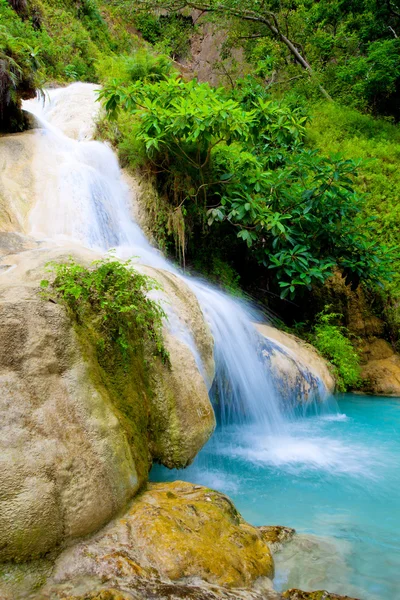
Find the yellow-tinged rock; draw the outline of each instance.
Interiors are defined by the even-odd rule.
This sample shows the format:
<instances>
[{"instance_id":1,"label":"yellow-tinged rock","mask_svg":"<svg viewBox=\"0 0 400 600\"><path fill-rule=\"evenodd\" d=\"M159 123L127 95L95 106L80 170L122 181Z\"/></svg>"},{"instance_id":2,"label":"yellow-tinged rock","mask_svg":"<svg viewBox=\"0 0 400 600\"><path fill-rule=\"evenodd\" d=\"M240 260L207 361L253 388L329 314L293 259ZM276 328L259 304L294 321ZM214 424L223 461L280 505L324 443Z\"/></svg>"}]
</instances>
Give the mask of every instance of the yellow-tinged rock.
<instances>
[{"instance_id":1,"label":"yellow-tinged rock","mask_svg":"<svg viewBox=\"0 0 400 600\"><path fill-rule=\"evenodd\" d=\"M88 589L80 592L91 592L95 586L107 581L110 587L129 590L138 588L139 584L148 589L149 582L159 581L196 586L211 585L228 591L235 587L236 598L273 598L281 597L273 592L270 579L274 573L274 565L269 547L260 531L243 520L228 497L205 487L178 481L173 483L152 483L134 499L124 516L113 521L97 534L65 551L56 562L52 576L43 592L43 598L58 598L58 590L67 588L75 590L77 581L88 581ZM213 598L221 595L195 595L195 589L191 588L192 595L188 594L183 598ZM239 592L239 588L249 593L242 596Z\"/></svg>"},{"instance_id":2,"label":"yellow-tinged rock","mask_svg":"<svg viewBox=\"0 0 400 600\"><path fill-rule=\"evenodd\" d=\"M283 544L291 540L295 534L295 529L287 527L281 526L259 526L258 529L262 535L265 542L268 543L270 548L272 552L277 552L281 548Z\"/></svg>"},{"instance_id":3,"label":"yellow-tinged rock","mask_svg":"<svg viewBox=\"0 0 400 600\"><path fill-rule=\"evenodd\" d=\"M135 538L140 540L142 554L153 564L161 574L175 580L185 577L196 576L210 582L231 587L249 586L260 576L272 577L274 573L273 561L269 548L258 529L245 522L227 496L200 486L178 481L174 483L164 484L150 484L145 492L135 501L126 517L126 523Z\"/></svg>"}]
</instances>

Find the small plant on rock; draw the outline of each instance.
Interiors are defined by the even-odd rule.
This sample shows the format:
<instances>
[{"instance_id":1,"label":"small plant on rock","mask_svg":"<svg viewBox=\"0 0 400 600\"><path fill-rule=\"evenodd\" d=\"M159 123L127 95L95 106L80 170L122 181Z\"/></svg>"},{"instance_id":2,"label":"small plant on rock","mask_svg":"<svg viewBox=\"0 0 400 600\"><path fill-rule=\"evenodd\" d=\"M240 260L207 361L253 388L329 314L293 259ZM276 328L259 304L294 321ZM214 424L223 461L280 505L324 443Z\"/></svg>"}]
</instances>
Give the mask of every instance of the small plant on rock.
<instances>
[{"instance_id":1,"label":"small plant on rock","mask_svg":"<svg viewBox=\"0 0 400 600\"><path fill-rule=\"evenodd\" d=\"M336 378L338 391L344 392L350 389L357 388L360 382L360 359L358 354L348 337L349 333L346 328L338 324L338 320L341 315L327 312L330 307L326 307L325 310L318 314L316 323L311 341L328 361L333 365Z\"/></svg>"},{"instance_id":2,"label":"small plant on rock","mask_svg":"<svg viewBox=\"0 0 400 600\"><path fill-rule=\"evenodd\" d=\"M103 362L111 357L114 362L116 353L123 364L127 364L131 355L144 345L150 348L151 354L160 356L164 362L169 363L169 356L164 344L162 334L162 320L166 315L159 303L149 298L148 293L152 290L160 288L156 281L134 270L131 261L121 262L112 256L94 262L88 267L76 263L71 257L68 263L49 263L48 269L56 275L53 281L42 280L41 287L49 292L54 292L59 300L68 307L78 325L89 325L96 335L96 344L99 361Z\"/></svg>"}]
</instances>

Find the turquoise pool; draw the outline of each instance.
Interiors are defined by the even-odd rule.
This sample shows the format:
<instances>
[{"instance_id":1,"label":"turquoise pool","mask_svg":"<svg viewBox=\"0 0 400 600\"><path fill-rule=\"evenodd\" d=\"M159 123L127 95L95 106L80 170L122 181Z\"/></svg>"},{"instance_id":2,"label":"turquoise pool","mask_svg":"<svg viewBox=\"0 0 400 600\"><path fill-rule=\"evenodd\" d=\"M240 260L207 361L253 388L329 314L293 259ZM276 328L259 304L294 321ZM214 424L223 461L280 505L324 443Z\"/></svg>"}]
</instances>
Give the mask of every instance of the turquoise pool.
<instances>
[{"instance_id":1,"label":"turquoise pool","mask_svg":"<svg viewBox=\"0 0 400 600\"><path fill-rule=\"evenodd\" d=\"M171 471L157 466L153 468L151 478L156 481L182 479L212 487L228 494L246 519L253 524L278 524L294 527L301 536L276 557L277 572L275 582L276 588L299 587L306 589L327 589L333 592L354 595L362 600L400 600L400 399L345 395L338 398L338 410L319 416L312 416L292 422L284 435L266 436L254 426L230 426L223 431L219 429L189 468L181 471Z\"/></svg>"}]
</instances>

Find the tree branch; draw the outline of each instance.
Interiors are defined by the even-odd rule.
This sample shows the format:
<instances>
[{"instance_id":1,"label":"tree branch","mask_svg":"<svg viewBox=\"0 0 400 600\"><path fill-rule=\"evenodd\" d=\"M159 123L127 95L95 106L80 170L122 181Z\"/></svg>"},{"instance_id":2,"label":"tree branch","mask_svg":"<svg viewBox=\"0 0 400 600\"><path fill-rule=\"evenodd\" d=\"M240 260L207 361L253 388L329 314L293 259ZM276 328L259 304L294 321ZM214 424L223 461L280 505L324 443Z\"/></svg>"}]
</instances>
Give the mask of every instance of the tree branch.
<instances>
[{"instance_id":1,"label":"tree branch","mask_svg":"<svg viewBox=\"0 0 400 600\"><path fill-rule=\"evenodd\" d=\"M242 9L236 9L230 6L220 3L215 5L189 0L180 0L176 1L172 0L171 2L163 3L163 8L168 10L180 10L186 7L204 12L212 12L238 18L245 21L262 24L268 28L272 34L280 40L289 50L299 64L313 77L314 71L309 63L302 55L291 40L282 33L276 15L271 11L265 11L264 16L252 10L244 8ZM151 0L139 0L139 3L153 8L159 5ZM332 99L326 90L319 84L319 89L328 100L332 101Z\"/></svg>"}]
</instances>

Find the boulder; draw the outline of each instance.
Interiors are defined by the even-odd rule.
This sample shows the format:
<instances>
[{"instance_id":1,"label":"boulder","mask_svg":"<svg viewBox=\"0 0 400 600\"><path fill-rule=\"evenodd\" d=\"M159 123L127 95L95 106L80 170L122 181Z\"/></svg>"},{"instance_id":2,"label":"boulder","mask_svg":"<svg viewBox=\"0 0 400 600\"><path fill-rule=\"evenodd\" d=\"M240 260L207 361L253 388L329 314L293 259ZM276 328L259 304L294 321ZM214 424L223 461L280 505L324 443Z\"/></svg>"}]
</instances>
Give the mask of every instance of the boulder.
<instances>
[{"instance_id":1,"label":"boulder","mask_svg":"<svg viewBox=\"0 0 400 600\"><path fill-rule=\"evenodd\" d=\"M362 366L361 371L361 376L363 380L362 391L375 395L390 396L400 397L400 355L393 352L389 357L371 360ZM389 349L390 345L382 340L380 341Z\"/></svg>"},{"instance_id":2,"label":"boulder","mask_svg":"<svg viewBox=\"0 0 400 600\"><path fill-rule=\"evenodd\" d=\"M287 527L281 526L259 526L258 528L264 540L268 544L270 548L272 553L279 551L285 543L291 540L295 534L295 529Z\"/></svg>"},{"instance_id":3,"label":"boulder","mask_svg":"<svg viewBox=\"0 0 400 600\"><path fill-rule=\"evenodd\" d=\"M335 381L328 364L314 347L293 335L289 334L269 325L257 324L257 328L263 337L261 350L267 367L270 371L275 383L276 388L284 399L297 403L306 403L314 399L324 400L326 396L334 392L335 386Z\"/></svg>"},{"instance_id":4,"label":"boulder","mask_svg":"<svg viewBox=\"0 0 400 600\"><path fill-rule=\"evenodd\" d=\"M366 339L359 339L358 343L358 347L361 357L361 370L362 384L361 391L375 395L391 396L400 397L400 355L394 352L393 347L386 340L373 336Z\"/></svg>"},{"instance_id":5,"label":"boulder","mask_svg":"<svg viewBox=\"0 0 400 600\"><path fill-rule=\"evenodd\" d=\"M62 598L75 595L67 590L77 590L80 582L82 598L103 598L93 592L102 589L124 590L132 594L131 598L173 598L177 597L203 599L210 598L280 598L279 594L273 592L270 580L274 571L271 553L259 530L244 521L228 497L205 487L179 481L173 483L149 484L145 490L133 500L127 512L104 528L101 532L63 552L57 560L51 577L41 591L41 598ZM108 591L111 600L113 592Z\"/></svg>"},{"instance_id":6,"label":"boulder","mask_svg":"<svg viewBox=\"0 0 400 600\"><path fill-rule=\"evenodd\" d=\"M65 260L71 255L80 262L88 263L97 256L80 248L42 248L3 257L5 268L0 277L0 383L2 392L0 402L0 561L33 559L59 545L97 530L120 511L146 480L154 449L159 450L154 458L171 466L182 466L190 462L211 434L215 425L214 414L208 398L206 386L189 347L168 333L166 344L171 353L171 370L160 361L152 366L150 386L144 370L143 358L138 355L127 376L119 381L118 374L109 375L99 364L86 332L72 323L63 306L41 299L39 284L45 273L44 264L50 260ZM178 447L179 453L160 442L161 433L173 432L173 448ZM151 391L151 378L158 381Z\"/></svg>"},{"instance_id":7,"label":"boulder","mask_svg":"<svg viewBox=\"0 0 400 600\"><path fill-rule=\"evenodd\" d=\"M396 353L385 338L385 322L375 314L376 310L374 306L374 296L371 297L365 287L359 286L356 290L352 290L340 273L337 273L328 280L320 291L314 290L314 301L320 304L321 309L326 305L330 305L332 311L343 315L343 323L353 335L354 344L359 352L361 361L361 386L356 390L374 395L391 396L400 396L400 355Z\"/></svg>"},{"instance_id":8,"label":"boulder","mask_svg":"<svg viewBox=\"0 0 400 600\"><path fill-rule=\"evenodd\" d=\"M197 300L182 278L164 270L137 264L137 269L156 280L162 288L155 296L163 305L169 319L164 329L164 338L166 347L169 352L171 365L169 370L161 368L158 363L153 364L150 369L152 395L150 400L151 408L149 416L151 436L149 442L153 460L161 463L170 468L183 468L192 461L202 446L207 442L215 427L215 415L207 393L214 378L215 367L213 352L213 338Z\"/></svg>"},{"instance_id":9,"label":"boulder","mask_svg":"<svg viewBox=\"0 0 400 600\"><path fill-rule=\"evenodd\" d=\"M64 309L56 304L43 301L38 294L39 283L43 270L37 267L41 260L41 253L35 253L35 258L28 252L31 261L18 257L13 268L3 274L0 280L0 384L2 392L0 399L0 561L11 559L20 560L35 557L46 552L61 542L85 535L99 528L122 508L143 482L149 463L147 454L140 457L142 465L134 460L125 432L103 386L94 383L90 362L83 359L79 340Z\"/></svg>"}]
</instances>

